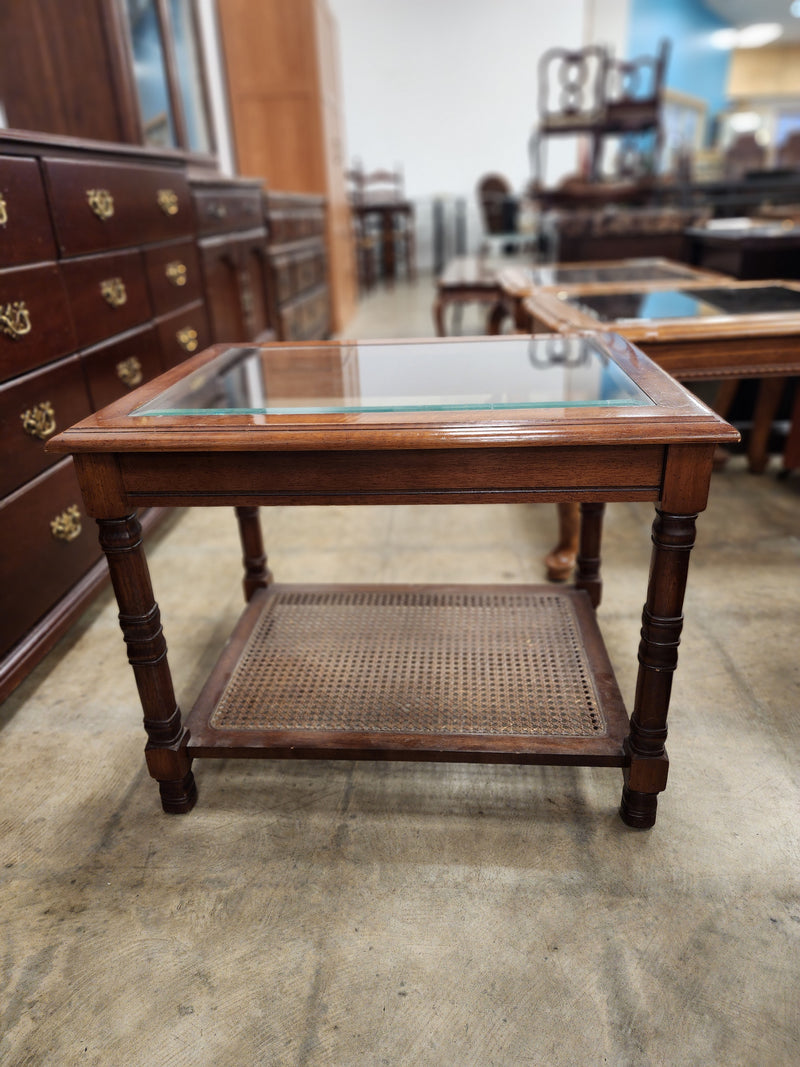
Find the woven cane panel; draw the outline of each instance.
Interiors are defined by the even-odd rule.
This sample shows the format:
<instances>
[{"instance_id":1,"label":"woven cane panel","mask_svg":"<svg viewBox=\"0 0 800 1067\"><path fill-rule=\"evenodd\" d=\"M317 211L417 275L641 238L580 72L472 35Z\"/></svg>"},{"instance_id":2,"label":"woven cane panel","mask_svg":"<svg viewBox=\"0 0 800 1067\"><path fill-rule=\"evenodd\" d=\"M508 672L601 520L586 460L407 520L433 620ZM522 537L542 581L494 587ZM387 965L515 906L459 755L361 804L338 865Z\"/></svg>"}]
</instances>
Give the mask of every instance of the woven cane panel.
<instances>
[{"instance_id":1,"label":"woven cane panel","mask_svg":"<svg viewBox=\"0 0 800 1067\"><path fill-rule=\"evenodd\" d=\"M334 590L278 593L271 597L210 720L216 729L396 732L422 734L488 734L577 737L603 736L606 729L570 599L557 594Z\"/></svg>"}]
</instances>

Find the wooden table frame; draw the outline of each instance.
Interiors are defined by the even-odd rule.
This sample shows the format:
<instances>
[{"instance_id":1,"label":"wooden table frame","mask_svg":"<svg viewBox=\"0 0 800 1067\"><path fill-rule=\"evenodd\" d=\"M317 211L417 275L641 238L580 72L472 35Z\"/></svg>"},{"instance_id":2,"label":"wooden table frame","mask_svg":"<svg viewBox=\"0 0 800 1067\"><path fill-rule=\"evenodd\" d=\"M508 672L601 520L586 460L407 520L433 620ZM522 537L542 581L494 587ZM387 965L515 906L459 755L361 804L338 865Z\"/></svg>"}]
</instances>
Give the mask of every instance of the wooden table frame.
<instances>
[{"instance_id":1,"label":"wooden table frame","mask_svg":"<svg viewBox=\"0 0 800 1067\"><path fill-rule=\"evenodd\" d=\"M554 408L530 410L284 415L133 416L129 413L183 377L200 371L227 346L213 347L51 440L49 450L73 454L87 512L96 519L120 611L120 621L143 708L148 772L158 781L165 812L189 812L197 799L192 760L210 756L309 757L566 764L621 767L624 780L620 814L627 824L641 829L654 825L658 793L665 788L667 715L682 621L682 607L697 514L706 506L714 449L739 435L622 338L603 337L614 359L654 403L641 406ZM207 716L244 642L253 617L274 588L267 565L258 518L258 505L525 502L579 501L584 516L574 598L595 668L597 692L620 706L608 735L589 739L560 736L368 732L342 734L297 730L214 735ZM235 507L244 555L246 608L238 628L187 724L175 700L165 640L147 566L136 509L158 505ZM601 601L600 544L605 501L646 500L656 504L650 574L644 611L636 694L629 722L591 610ZM541 586L548 596L561 594L557 587ZM492 343L519 343L519 338L500 338Z\"/></svg>"}]
</instances>

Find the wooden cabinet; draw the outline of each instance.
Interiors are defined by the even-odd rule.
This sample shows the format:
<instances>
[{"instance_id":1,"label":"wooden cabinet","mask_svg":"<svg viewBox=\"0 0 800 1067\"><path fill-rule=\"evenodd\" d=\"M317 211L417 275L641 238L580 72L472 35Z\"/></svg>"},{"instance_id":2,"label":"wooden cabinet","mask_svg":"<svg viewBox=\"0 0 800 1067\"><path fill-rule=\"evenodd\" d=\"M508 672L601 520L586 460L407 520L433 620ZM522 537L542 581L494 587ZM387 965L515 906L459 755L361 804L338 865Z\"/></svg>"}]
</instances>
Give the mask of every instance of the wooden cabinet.
<instances>
[{"instance_id":1,"label":"wooden cabinet","mask_svg":"<svg viewBox=\"0 0 800 1067\"><path fill-rule=\"evenodd\" d=\"M270 289L272 300L272 317L278 339L287 341L326 339L331 331L330 295L327 280L327 261L325 239L325 204L323 198L298 194L268 193L264 198L269 238Z\"/></svg>"},{"instance_id":2,"label":"wooden cabinet","mask_svg":"<svg viewBox=\"0 0 800 1067\"><path fill-rule=\"evenodd\" d=\"M336 331L342 330L354 312L357 290L350 215L345 186L345 157L337 31L336 24L325 0L260 0L256 5L247 0L218 0L219 21L225 61L229 105L239 172L264 179L268 188L323 196L327 206L325 220L332 327Z\"/></svg>"},{"instance_id":3,"label":"wooden cabinet","mask_svg":"<svg viewBox=\"0 0 800 1067\"><path fill-rule=\"evenodd\" d=\"M48 438L210 343L193 204L184 162L133 149L28 138L12 133L0 138L0 581L4 599L0 628L0 700L8 693L54 643L107 578L93 523L87 524L71 463L44 451ZM252 206L266 256L259 190Z\"/></svg>"},{"instance_id":4,"label":"wooden cabinet","mask_svg":"<svg viewBox=\"0 0 800 1067\"><path fill-rule=\"evenodd\" d=\"M267 230L263 216L261 182L214 177L196 180L192 186L198 226L198 244L211 337L214 342L236 342L265 339L274 335L271 320L267 252Z\"/></svg>"}]
</instances>

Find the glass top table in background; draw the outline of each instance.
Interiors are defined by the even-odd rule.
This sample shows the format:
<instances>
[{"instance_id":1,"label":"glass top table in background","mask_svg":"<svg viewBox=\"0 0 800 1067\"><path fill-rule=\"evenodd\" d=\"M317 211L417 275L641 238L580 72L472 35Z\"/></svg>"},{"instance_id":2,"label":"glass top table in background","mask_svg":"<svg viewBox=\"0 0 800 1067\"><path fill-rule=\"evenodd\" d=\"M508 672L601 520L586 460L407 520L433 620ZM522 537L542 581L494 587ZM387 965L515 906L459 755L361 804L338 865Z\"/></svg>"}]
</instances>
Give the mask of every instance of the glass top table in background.
<instances>
[{"instance_id":1,"label":"glass top table in background","mask_svg":"<svg viewBox=\"0 0 800 1067\"><path fill-rule=\"evenodd\" d=\"M521 303L527 327L533 331L614 330L642 348L653 360L682 382L715 381L720 383L713 407L725 417L741 378L759 379L753 429L748 440L748 460L751 471L762 472L767 464L769 434L787 378L800 374L800 285L778 281L738 281L732 279L711 284L693 281L654 290L644 285L620 284L600 291L589 287L573 287L562 291L533 289Z\"/></svg>"},{"instance_id":2,"label":"glass top table in background","mask_svg":"<svg viewBox=\"0 0 800 1067\"><path fill-rule=\"evenodd\" d=\"M193 760L230 757L384 759L564 764L622 768L622 819L641 829L654 823L658 795L667 785L666 722L695 517L706 505L714 449L739 435L625 340L610 333L571 336L392 342L215 346L52 439L49 449L73 454L87 512L98 522L144 714L147 763L167 812L188 812L197 800ZM267 567L259 520L259 505L532 502L578 501L583 512L579 560L574 585L280 585ZM187 720L178 709L136 511L156 505L232 507L236 512L244 555L246 607ZM650 501L657 506L634 703L628 716L595 616L601 597L599 554L605 501Z\"/></svg>"}]
</instances>

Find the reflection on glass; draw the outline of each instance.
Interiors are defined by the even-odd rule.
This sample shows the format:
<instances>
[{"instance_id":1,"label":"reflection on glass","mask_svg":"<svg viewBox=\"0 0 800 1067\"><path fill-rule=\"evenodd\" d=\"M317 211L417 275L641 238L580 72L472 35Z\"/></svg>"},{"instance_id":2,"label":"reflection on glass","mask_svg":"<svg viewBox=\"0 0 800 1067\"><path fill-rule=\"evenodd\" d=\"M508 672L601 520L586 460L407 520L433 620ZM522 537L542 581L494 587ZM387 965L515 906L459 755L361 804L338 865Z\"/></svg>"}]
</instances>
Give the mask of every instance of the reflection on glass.
<instances>
[{"instance_id":1,"label":"reflection on glass","mask_svg":"<svg viewBox=\"0 0 800 1067\"><path fill-rule=\"evenodd\" d=\"M191 150L205 153L211 151L208 116L206 112L201 70L201 57L189 0L170 0L170 12L177 67L188 138L188 146Z\"/></svg>"},{"instance_id":2,"label":"reflection on glass","mask_svg":"<svg viewBox=\"0 0 800 1067\"><path fill-rule=\"evenodd\" d=\"M461 343L419 342L404 344L359 343L305 347L233 347L132 413L138 415L193 415L234 413L261 415L362 413L371 412L487 410L648 405L652 402L611 358L602 342L589 336L554 338L545 336L512 340L480 339Z\"/></svg>"},{"instance_id":3,"label":"reflection on glass","mask_svg":"<svg viewBox=\"0 0 800 1067\"><path fill-rule=\"evenodd\" d=\"M634 264L621 264L598 266L561 267L556 265L533 268L531 272L532 283L539 286L548 285L617 282L640 282L644 280L651 281L686 278L694 276L694 272L688 267L653 262L645 259Z\"/></svg>"},{"instance_id":4,"label":"reflection on glass","mask_svg":"<svg viewBox=\"0 0 800 1067\"><path fill-rule=\"evenodd\" d=\"M169 97L163 45L154 0L126 0L127 11L134 59L134 73L142 116L145 143L156 146L176 147L176 140L173 119Z\"/></svg>"},{"instance_id":5,"label":"reflection on glass","mask_svg":"<svg viewBox=\"0 0 800 1067\"><path fill-rule=\"evenodd\" d=\"M783 286L754 286L738 288L712 288L643 292L632 291L621 293L567 295L566 302L578 307L605 323L655 319L696 319L729 314L764 314L786 312L800 312L800 291Z\"/></svg>"}]
</instances>

